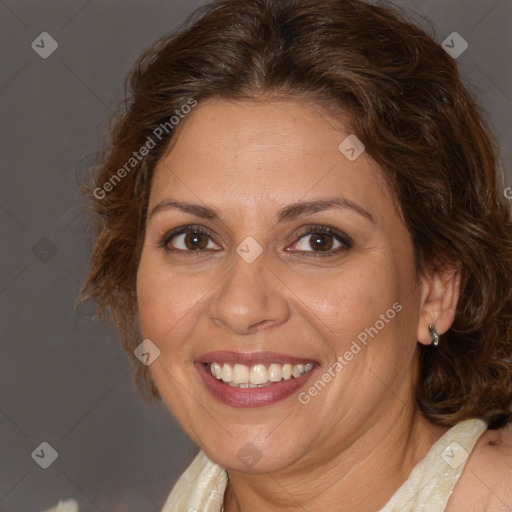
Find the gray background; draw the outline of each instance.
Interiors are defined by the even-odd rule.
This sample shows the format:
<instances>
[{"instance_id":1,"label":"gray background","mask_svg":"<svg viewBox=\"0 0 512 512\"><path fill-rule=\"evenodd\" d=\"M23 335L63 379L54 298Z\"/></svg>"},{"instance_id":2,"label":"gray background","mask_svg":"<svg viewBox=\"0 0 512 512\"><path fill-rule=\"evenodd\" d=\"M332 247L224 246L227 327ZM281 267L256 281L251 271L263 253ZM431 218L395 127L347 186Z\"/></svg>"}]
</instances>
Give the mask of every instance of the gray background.
<instances>
[{"instance_id":1,"label":"gray background","mask_svg":"<svg viewBox=\"0 0 512 512\"><path fill-rule=\"evenodd\" d=\"M1 250L0 301L2 356L0 360L0 512L39 512L70 496L78 500L81 512L159 512L177 477L190 461L196 451L164 406L146 407L133 385L131 364L112 328L88 319L92 312L81 308L81 316L74 313L73 304L86 273L90 244L75 176L84 176L93 156L102 146L110 114L122 96L122 81L138 54L159 36L173 29L199 4L199 0L59 0L0 0L0 176L0 228ZM504 166L508 174L511 167L512 0L420 0L395 2L428 18L433 22L439 43L454 31L460 33L470 46L457 60L467 84L487 112L487 117L501 144ZM60 46L48 59L42 59L30 46L41 32L49 32ZM40 468L30 455L45 440L58 452L58 459L47 469ZM510 173L504 186L511 186Z\"/></svg>"}]
</instances>

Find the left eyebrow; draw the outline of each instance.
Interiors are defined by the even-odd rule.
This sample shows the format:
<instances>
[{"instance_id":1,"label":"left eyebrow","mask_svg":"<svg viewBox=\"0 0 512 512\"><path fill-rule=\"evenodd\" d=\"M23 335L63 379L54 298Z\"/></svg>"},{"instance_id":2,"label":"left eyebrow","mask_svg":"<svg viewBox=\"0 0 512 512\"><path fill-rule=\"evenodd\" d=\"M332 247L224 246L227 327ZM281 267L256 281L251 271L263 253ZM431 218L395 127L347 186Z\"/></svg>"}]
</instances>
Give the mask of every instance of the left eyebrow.
<instances>
[{"instance_id":1,"label":"left eyebrow","mask_svg":"<svg viewBox=\"0 0 512 512\"><path fill-rule=\"evenodd\" d=\"M300 202L294 203L285 207L278 212L278 221L281 222L288 221L298 217L334 208L343 209L350 209L374 223L375 221L370 213L355 203L345 198L336 197L323 200L319 200L304 202Z\"/></svg>"},{"instance_id":2,"label":"left eyebrow","mask_svg":"<svg viewBox=\"0 0 512 512\"><path fill-rule=\"evenodd\" d=\"M312 201L293 203L279 210L277 214L278 223L288 221L310 214L334 208L341 209L350 209L374 223L375 221L370 213L355 203L345 198L335 197L336 198L323 199ZM216 210L209 207L187 202L178 201L171 199L165 199L159 203L149 212L148 219L149 219L159 212L174 208L193 215L210 220L222 223L223 222Z\"/></svg>"}]
</instances>

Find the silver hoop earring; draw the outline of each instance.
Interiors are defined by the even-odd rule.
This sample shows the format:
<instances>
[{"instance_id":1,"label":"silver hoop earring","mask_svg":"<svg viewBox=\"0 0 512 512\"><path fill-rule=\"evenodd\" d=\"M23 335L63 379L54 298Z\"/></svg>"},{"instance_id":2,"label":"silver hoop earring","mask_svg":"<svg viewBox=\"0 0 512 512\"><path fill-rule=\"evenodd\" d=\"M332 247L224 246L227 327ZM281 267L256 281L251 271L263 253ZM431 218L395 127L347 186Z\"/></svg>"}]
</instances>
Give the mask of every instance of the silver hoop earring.
<instances>
[{"instance_id":1,"label":"silver hoop earring","mask_svg":"<svg viewBox=\"0 0 512 512\"><path fill-rule=\"evenodd\" d=\"M435 346L436 348L439 344L440 338L440 336L433 324L430 324L428 327L429 332L432 340L431 345Z\"/></svg>"}]
</instances>

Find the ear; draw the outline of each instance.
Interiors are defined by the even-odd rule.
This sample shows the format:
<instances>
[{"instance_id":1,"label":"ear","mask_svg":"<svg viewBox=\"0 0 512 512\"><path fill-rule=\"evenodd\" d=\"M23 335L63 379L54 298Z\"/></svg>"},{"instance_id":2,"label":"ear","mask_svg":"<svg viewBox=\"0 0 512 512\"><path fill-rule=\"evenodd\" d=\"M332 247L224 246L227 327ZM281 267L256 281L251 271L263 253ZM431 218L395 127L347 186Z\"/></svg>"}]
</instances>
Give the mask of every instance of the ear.
<instances>
[{"instance_id":1,"label":"ear","mask_svg":"<svg viewBox=\"0 0 512 512\"><path fill-rule=\"evenodd\" d=\"M456 309L459 297L461 272L460 271L460 264L447 267L440 270L431 271L421 278L421 290L420 317L417 334L417 340L424 345L430 345L432 341L428 328L431 323L440 335L448 331L454 321Z\"/></svg>"}]
</instances>

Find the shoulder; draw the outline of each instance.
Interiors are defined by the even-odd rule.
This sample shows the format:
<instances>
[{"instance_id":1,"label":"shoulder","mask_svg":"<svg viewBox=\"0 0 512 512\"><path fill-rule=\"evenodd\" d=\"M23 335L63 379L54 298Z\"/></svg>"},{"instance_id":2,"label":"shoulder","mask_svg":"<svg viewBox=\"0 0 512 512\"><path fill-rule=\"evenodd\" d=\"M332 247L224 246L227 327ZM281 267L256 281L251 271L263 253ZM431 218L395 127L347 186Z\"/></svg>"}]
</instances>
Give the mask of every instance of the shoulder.
<instances>
[{"instance_id":1,"label":"shoulder","mask_svg":"<svg viewBox=\"0 0 512 512\"><path fill-rule=\"evenodd\" d=\"M446 508L446 512L454 512L458 510L464 510L468 512L508 512L512 510L512 424L497 430L488 430L482 434L469 457Z\"/></svg>"}]
</instances>

